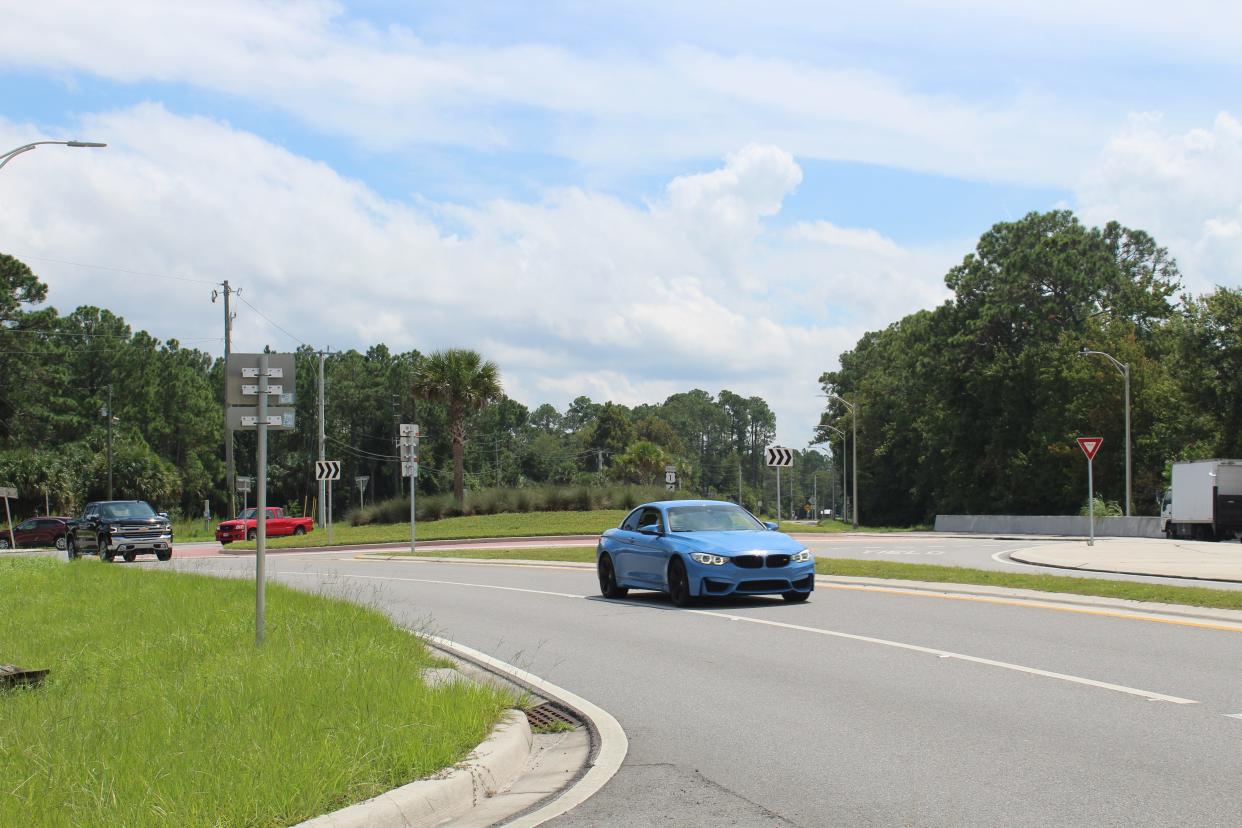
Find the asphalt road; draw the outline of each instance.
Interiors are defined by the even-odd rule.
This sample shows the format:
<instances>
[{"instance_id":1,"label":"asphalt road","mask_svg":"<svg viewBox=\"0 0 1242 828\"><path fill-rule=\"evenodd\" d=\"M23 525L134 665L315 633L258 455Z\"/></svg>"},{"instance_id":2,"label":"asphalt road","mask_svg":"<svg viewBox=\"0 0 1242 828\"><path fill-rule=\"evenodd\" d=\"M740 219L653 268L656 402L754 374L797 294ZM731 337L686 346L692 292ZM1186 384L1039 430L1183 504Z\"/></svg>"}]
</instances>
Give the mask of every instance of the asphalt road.
<instances>
[{"instance_id":1,"label":"asphalt road","mask_svg":"<svg viewBox=\"0 0 1242 828\"><path fill-rule=\"evenodd\" d=\"M374 604L408 627L431 631L519 665L604 707L621 722L631 743L623 770L595 798L551 824L562 826L877 825L1236 825L1242 821L1236 783L1242 771L1242 633L1069 610L820 587L806 605L756 598L706 604L694 611L676 610L662 595L638 592L621 601L602 600L591 572L562 568L422 562L368 562L323 553L268 557L271 579ZM176 560L177 568L245 575L253 572L253 559L202 558Z\"/></svg>"}]
</instances>

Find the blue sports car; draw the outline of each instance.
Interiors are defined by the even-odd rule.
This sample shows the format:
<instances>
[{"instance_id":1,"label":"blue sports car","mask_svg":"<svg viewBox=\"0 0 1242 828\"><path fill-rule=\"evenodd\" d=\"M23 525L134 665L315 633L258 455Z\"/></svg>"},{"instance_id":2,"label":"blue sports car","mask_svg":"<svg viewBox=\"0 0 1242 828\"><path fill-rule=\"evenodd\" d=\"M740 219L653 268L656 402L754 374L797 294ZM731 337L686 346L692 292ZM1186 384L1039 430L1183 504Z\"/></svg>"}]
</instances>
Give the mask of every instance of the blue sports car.
<instances>
[{"instance_id":1,"label":"blue sports car","mask_svg":"<svg viewBox=\"0 0 1242 828\"><path fill-rule=\"evenodd\" d=\"M716 501L684 500L647 503L634 509L617 528L604 531L597 548L597 570L602 594L611 599L625 596L630 588L666 591L675 605L685 608L702 596L780 594L786 601L804 602L814 589L814 555L788 535L775 531L777 524L765 524L734 503Z\"/></svg>"}]
</instances>

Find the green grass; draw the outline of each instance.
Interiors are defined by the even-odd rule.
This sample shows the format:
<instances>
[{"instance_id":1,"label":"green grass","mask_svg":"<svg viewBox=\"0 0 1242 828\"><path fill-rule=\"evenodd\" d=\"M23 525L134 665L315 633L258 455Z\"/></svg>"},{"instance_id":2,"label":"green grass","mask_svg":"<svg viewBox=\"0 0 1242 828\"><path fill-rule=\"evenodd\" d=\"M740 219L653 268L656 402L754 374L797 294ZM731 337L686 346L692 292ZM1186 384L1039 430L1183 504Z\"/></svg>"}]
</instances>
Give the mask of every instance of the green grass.
<instances>
[{"instance_id":1,"label":"green grass","mask_svg":"<svg viewBox=\"0 0 1242 828\"><path fill-rule=\"evenodd\" d=\"M1017 573L925 564L913 564L871 560L816 558L817 574L999 587L1224 609L1242 609L1242 591L1176 586L1069 576ZM415 557L441 557L491 559L519 559L595 563L594 547L570 547L535 549L483 548L470 550L452 550L419 552ZM410 557L408 552L391 557Z\"/></svg>"},{"instance_id":2,"label":"green grass","mask_svg":"<svg viewBox=\"0 0 1242 828\"><path fill-rule=\"evenodd\" d=\"M581 512L568 511L558 512L509 513L450 518L418 523L417 540L449 540L498 537L523 537L551 535L595 534L617 526L627 513L623 510L598 510ZM333 546L404 542L410 541L410 527L408 523L355 526L333 525ZM267 548L301 548L327 545L327 530L317 528L307 535L275 538L268 541ZM254 549L254 542L230 544L229 549Z\"/></svg>"},{"instance_id":3,"label":"green grass","mask_svg":"<svg viewBox=\"0 0 1242 828\"><path fill-rule=\"evenodd\" d=\"M269 585L267 595L267 639L262 649L254 646L252 584L87 561L66 563L44 558L0 559L0 638L3 662L52 670L42 687L0 691L0 826L284 826L358 801L456 763L485 737L511 699L491 689L465 683L429 689L420 678L420 668L438 663L418 640L377 612L359 605Z\"/></svg>"}]
</instances>

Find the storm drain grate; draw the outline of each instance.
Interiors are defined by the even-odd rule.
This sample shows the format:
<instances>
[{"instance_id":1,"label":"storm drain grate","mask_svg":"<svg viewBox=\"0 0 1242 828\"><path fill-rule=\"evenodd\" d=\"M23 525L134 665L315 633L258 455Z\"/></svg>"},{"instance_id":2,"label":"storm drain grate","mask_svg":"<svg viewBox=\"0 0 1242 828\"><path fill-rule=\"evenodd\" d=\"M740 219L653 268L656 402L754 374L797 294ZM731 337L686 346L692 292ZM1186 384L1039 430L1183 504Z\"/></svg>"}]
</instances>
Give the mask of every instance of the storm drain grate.
<instances>
[{"instance_id":1,"label":"storm drain grate","mask_svg":"<svg viewBox=\"0 0 1242 828\"><path fill-rule=\"evenodd\" d=\"M578 717L569 709L555 702L546 702L535 707L525 710L531 729L536 732L550 732L577 728L582 724Z\"/></svg>"}]
</instances>

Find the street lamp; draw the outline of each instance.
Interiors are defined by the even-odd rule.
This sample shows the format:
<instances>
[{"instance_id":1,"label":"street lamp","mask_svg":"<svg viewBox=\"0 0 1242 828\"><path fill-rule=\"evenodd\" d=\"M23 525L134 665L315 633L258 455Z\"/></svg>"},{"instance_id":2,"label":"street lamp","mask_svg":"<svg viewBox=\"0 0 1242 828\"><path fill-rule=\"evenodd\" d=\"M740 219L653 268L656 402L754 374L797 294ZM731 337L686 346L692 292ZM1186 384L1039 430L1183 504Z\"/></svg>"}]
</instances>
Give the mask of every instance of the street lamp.
<instances>
[{"instance_id":1,"label":"street lamp","mask_svg":"<svg viewBox=\"0 0 1242 828\"><path fill-rule=\"evenodd\" d=\"M1096 355L1104 357L1123 375L1125 400L1125 468L1126 472L1125 495L1125 513L1127 517L1131 516L1132 495L1131 490L1131 425L1130 402L1130 380L1129 365L1102 351L1091 350L1083 346L1078 353L1078 356Z\"/></svg>"},{"instance_id":2,"label":"street lamp","mask_svg":"<svg viewBox=\"0 0 1242 828\"><path fill-rule=\"evenodd\" d=\"M830 450L822 448L816 444L812 444L810 448L815 449L823 454L828 458L829 462L828 472L829 476L830 495L832 504L831 513L834 520L838 517L838 513L836 509L835 490L835 462ZM817 512L816 519L819 520L819 503L817 497L817 485L816 485L815 494L815 504ZM844 457L844 437L843 433L833 427L825 425L825 427L830 428L843 434L843 459ZM819 472L813 474L813 482L817 484L817 479Z\"/></svg>"},{"instance_id":3,"label":"street lamp","mask_svg":"<svg viewBox=\"0 0 1242 828\"><path fill-rule=\"evenodd\" d=\"M108 146L104 143L79 141L75 140L67 141L56 141L46 140L44 141L36 141L16 148L0 156L0 168L4 167L8 162L18 155L35 149L41 145L62 145L77 148L102 148Z\"/></svg>"},{"instance_id":4,"label":"street lamp","mask_svg":"<svg viewBox=\"0 0 1242 828\"><path fill-rule=\"evenodd\" d=\"M858 509L858 496L857 485L858 481L857 440L858 402L851 403L834 393L826 395L837 400L847 407L851 414L852 430L852 439L853 465L854 469L852 483L852 497L853 503L852 518L853 528L857 529L859 524Z\"/></svg>"},{"instance_id":5,"label":"street lamp","mask_svg":"<svg viewBox=\"0 0 1242 828\"><path fill-rule=\"evenodd\" d=\"M100 416L107 418L107 500L113 500L113 474L112 443L113 423L118 420L113 416L112 399L113 386L108 385L108 401L106 407L101 407Z\"/></svg>"}]
</instances>

